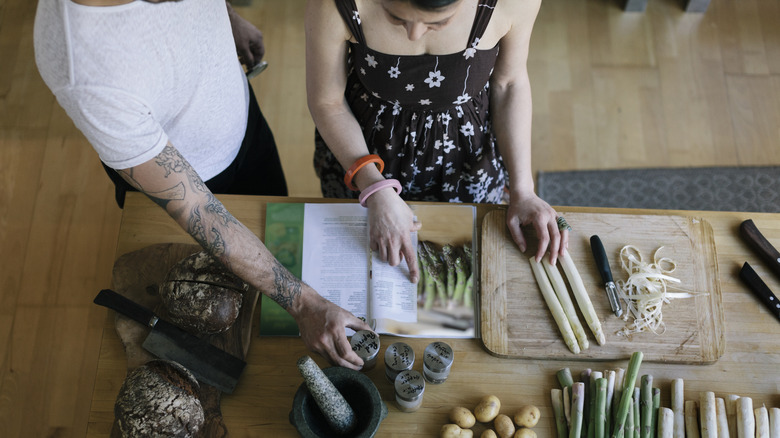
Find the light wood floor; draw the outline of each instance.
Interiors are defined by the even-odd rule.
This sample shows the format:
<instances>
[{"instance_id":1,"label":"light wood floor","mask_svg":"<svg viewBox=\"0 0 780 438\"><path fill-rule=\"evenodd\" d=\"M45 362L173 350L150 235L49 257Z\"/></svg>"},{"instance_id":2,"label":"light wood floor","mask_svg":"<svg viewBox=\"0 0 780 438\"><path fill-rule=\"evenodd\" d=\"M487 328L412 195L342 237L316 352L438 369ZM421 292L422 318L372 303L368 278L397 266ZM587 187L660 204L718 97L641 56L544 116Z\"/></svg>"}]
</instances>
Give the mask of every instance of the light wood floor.
<instances>
[{"instance_id":1,"label":"light wood floor","mask_svg":"<svg viewBox=\"0 0 780 438\"><path fill-rule=\"evenodd\" d=\"M534 95L534 169L555 170L660 166L747 165L780 165L780 2L776 0L712 0L707 14L684 14L680 1L650 0L646 13L622 13L619 3L609 0L546 0L543 4L532 41L529 65ZM0 0L0 437L83 437L89 421L88 414L105 311L90 302L99 289L108 287L121 215L112 198L112 188L93 151L57 104L37 73L33 55L32 31L36 2L31 0ZM250 7L238 9L264 31L270 68L252 82L277 139L292 196L320 196L319 187L311 166L313 126L305 104L302 13L304 0L253 0Z\"/></svg>"}]
</instances>

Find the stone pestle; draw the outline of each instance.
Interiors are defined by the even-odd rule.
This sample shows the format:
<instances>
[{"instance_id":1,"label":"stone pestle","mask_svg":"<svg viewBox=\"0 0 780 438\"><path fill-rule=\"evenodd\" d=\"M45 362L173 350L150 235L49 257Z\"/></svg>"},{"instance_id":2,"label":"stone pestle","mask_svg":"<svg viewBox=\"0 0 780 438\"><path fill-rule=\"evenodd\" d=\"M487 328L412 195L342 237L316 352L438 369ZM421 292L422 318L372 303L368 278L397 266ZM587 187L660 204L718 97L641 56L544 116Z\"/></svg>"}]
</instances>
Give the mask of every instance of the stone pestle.
<instances>
[{"instance_id":1,"label":"stone pestle","mask_svg":"<svg viewBox=\"0 0 780 438\"><path fill-rule=\"evenodd\" d=\"M325 418L329 426L338 434L346 434L353 430L357 423L357 418L353 410L343 396L327 377L310 356L303 356L298 360L297 365L299 371L303 377L309 391L319 407Z\"/></svg>"}]
</instances>

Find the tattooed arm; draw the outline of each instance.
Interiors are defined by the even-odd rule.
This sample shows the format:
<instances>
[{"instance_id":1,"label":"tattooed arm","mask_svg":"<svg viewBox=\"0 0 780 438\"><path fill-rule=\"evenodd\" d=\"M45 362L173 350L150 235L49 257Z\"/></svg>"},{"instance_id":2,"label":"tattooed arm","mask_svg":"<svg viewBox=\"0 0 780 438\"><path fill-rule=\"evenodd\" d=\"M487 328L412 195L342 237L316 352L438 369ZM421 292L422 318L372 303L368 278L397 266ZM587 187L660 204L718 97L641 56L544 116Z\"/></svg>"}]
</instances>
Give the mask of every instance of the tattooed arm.
<instances>
[{"instance_id":1,"label":"tattooed arm","mask_svg":"<svg viewBox=\"0 0 780 438\"><path fill-rule=\"evenodd\" d=\"M363 362L351 349L344 330L345 326L357 330L370 328L367 324L348 312L322 297L310 287L294 276L274 258L257 236L230 214L219 200L215 197L181 154L169 143L162 152L152 160L135 167L119 171L122 177L160 206L207 251L217 258L234 273L285 308L297 321L303 340L307 347L327 358L333 364L358 370Z\"/></svg>"}]
</instances>

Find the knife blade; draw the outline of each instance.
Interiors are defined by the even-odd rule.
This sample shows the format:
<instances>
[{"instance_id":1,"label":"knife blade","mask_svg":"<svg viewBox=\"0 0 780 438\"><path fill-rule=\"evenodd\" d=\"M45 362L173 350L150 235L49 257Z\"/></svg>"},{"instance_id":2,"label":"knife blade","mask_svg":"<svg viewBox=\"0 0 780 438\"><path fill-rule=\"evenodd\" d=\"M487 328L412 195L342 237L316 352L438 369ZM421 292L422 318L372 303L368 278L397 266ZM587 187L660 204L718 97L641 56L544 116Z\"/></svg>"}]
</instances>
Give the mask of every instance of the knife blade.
<instances>
[{"instance_id":1,"label":"knife blade","mask_svg":"<svg viewBox=\"0 0 780 438\"><path fill-rule=\"evenodd\" d=\"M780 302L777 298L749 264L746 261L741 269L739 276L749 287L754 294L762 301L770 312L780 321Z\"/></svg>"},{"instance_id":2,"label":"knife blade","mask_svg":"<svg viewBox=\"0 0 780 438\"><path fill-rule=\"evenodd\" d=\"M615 316L620 317L623 312L618 300L617 293L617 289L613 279L607 255L603 245L600 239L596 234L590 237L591 248L596 264L605 287L606 293L611 309L615 315Z\"/></svg>"},{"instance_id":3,"label":"knife blade","mask_svg":"<svg viewBox=\"0 0 780 438\"><path fill-rule=\"evenodd\" d=\"M769 266L774 273L780 278L780 253L763 235L751 219L749 219L742 222L740 226L740 232L741 236Z\"/></svg>"},{"instance_id":4,"label":"knife blade","mask_svg":"<svg viewBox=\"0 0 780 438\"><path fill-rule=\"evenodd\" d=\"M195 377L201 382L215 387L228 394L232 393L246 364L242 359L236 357L160 318L150 310L136 303L124 296L112 290L104 289L99 292L93 302L116 311L140 323L151 327L151 331L143 343L143 347L160 358L177 362L192 372Z\"/></svg>"}]
</instances>

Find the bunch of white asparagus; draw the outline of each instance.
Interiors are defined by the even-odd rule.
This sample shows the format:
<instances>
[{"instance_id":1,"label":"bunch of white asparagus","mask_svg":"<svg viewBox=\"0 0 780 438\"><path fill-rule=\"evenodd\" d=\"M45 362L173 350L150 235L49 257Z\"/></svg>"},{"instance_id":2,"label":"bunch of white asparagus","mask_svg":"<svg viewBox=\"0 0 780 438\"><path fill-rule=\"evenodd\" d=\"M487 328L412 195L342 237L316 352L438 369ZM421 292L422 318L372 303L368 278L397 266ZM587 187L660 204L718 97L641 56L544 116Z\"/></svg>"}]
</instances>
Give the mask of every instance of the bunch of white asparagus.
<instances>
[{"instance_id":1,"label":"bunch of white asparagus","mask_svg":"<svg viewBox=\"0 0 780 438\"><path fill-rule=\"evenodd\" d=\"M729 394L726 398L716 397L715 393L710 391L699 392L699 400L684 400L684 384L683 379L674 379L671 385L671 396L672 408L660 407L668 425L664 427L672 430L667 434L657 436L667 438L719 438L780 438L780 408L762 406L754 408L752 398Z\"/></svg>"},{"instance_id":2,"label":"bunch of white asparagus","mask_svg":"<svg viewBox=\"0 0 780 438\"><path fill-rule=\"evenodd\" d=\"M674 379L671 384L671 408L660 406L661 389L653 385L653 376L648 374L637 376L643 353L635 352L632 356L627 369L601 371L585 370L580 374L580 380L575 382L569 368L558 370L557 377L561 387L551 389L552 405L555 417L558 438L776 438L780 438L780 408L762 406L754 409L751 398L731 395L725 398L717 398L713 392L700 392L698 401L684 399L683 379Z\"/></svg>"},{"instance_id":3,"label":"bunch of white asparagus","mask_svg":"<svg viewBox=\"0 0 780 438\"><path fill-rule=\"evenodd\" d=\"M544 299L560 331L569 350L576 354L589 347L589 343L583 327L580 322L563 278L557 267L550 264L548 256L546 254L541 262L537 262L534 256L529 259L531 267ZM599 320L580 275L567 250L559 260L571 286L574 297L599 346L605 344L605 337Z\"/></svg>"}]
</instances>

